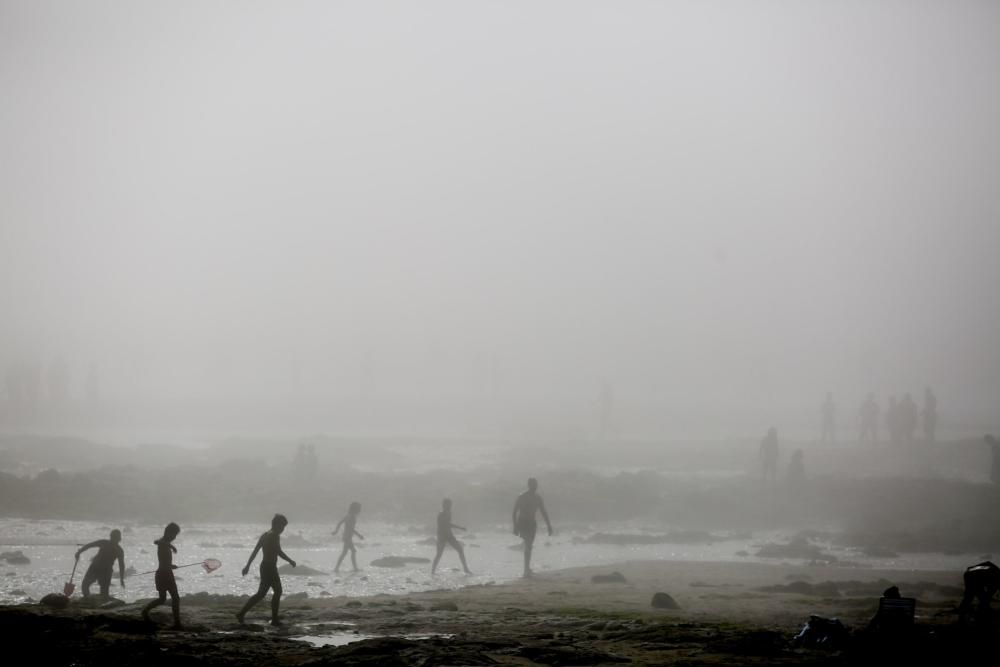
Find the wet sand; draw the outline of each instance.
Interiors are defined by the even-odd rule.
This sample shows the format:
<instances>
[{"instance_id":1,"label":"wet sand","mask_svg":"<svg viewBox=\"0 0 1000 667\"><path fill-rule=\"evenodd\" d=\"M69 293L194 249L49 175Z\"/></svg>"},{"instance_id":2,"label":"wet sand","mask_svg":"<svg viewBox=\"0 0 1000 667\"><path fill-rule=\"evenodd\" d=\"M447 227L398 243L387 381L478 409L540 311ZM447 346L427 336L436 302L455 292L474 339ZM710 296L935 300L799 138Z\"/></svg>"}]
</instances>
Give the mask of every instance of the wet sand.
<instances>
[{"instance_id":1,"label":"wet sand","mask_svg":"<svg viewBox=\"0 0 1000 667\"><path fill-rule=\"evenodd\" d=\"M960 598L961 572L889 571L783 565L655 561L563 570L504 585L478 585L462 589L356 599L341 597L282 600L283 628L269 628L267 601L260 603L240 627L233 616L244 598L233 596L188 595L182 602L183 631L169 631L169 606L153 613L160 624L154 628L138 619L141 601L109 610L91 609L78 602L59 612L35 605L0 607L0 627L17 648L48 664L117 664L304 665L308 664L393 665L810 664L854 664L901 656L946 658L971 657L987 642L995 645L997 630L975 630L959 625L953 610ZM916 628L905 642L882 645L865 636L863 628L875 612L881 590L892 583L906 596L918 597ZM851 641L837 650L797 649L791 640L811 614L839 618L853 631ZM654 592L669 592L680 609L653 609L650 603ZM591 577L618 571L625 583L592 583ZM314 647L306 639L344 644Z\"/></svg>"}]
</instances>

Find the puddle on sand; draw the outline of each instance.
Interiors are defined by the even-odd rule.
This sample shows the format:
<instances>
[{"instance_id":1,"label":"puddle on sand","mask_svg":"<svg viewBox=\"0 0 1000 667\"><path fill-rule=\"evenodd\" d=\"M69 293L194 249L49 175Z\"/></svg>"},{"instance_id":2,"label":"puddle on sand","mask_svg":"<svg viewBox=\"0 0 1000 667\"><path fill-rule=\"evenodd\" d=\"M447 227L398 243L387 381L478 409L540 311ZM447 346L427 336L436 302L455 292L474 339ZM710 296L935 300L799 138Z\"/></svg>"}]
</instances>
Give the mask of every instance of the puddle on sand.
<instances>
[{"instance_id":1,"label":"puddle on sand","mask_svg":"<svg viewBox=\"0 0 1000 667\"><path fill-rule=\"evenodd\" d=\"M302 635L289 638L292 639L307 642L313 647L342 646L359 641L388 636L400 636L406 639L415 640L425 640L435 638L451 639L454 634L422 634L400 635L372 635L360 634L352 631L350 632L338 632L319 635Z\"/></svg>"},{"instance_id":2,"label":"puddle on sand","mask_svg":"<svg viewBox=\"0 0 1000 667\"><path fill-rule=\"evenodd\" d=\"M308 642L312 647L339 646L343 646L355 642L375 638L375 635L367 635L356 633L352 631L348 632L346 631L319 635L303 635L288 638L293 640Z\"/></svg>"}]
</instances>

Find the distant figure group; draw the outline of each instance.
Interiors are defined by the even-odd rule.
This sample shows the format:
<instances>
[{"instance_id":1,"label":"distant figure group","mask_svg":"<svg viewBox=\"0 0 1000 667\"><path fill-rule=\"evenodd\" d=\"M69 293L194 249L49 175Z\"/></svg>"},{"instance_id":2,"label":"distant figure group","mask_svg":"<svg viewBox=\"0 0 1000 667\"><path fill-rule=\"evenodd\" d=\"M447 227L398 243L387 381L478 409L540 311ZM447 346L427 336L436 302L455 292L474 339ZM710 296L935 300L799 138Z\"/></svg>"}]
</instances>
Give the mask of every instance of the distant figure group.
<instances>
[{"instance_id":1,"label":"distant figure group","mask_svg":"<svg viewBox=\"0 0 1000 667\"><path fill-rule=\"evenodd\" d=\"M762 478L765 483L776 483L778 479L778 463L780 456L780 448L777 429L772 426L761 441L759 449L759 456L762 469ZM802 449L795 449L789 461L787 473L787 482L789 487L794 490L800 490L805 482L804 454Z\"/></svg>"},{"instance_id":2,"label":"distant figure group","mask_svg":"<svg viewBox=\"0 0 1000 667\"><path fill-rule=\"evenodd\" d=\"M907 445L916 441L918 429L922 428L924 442L932 443L936 440L938 417L937 397L929 387L924 391L924 403L922 409L918 406L910 393L906 393L900 401L895 395L890 395L884 415L884 421L890 442L895 445ZM859 427L858 442L876 444L879 440L879 427L882 414L874 393L869 393L859 409L858 418ZM828 392L822 406L822 424L820 442L831 443L836 441L836 410L832 392Z\"/></svg>"}]
</instances>

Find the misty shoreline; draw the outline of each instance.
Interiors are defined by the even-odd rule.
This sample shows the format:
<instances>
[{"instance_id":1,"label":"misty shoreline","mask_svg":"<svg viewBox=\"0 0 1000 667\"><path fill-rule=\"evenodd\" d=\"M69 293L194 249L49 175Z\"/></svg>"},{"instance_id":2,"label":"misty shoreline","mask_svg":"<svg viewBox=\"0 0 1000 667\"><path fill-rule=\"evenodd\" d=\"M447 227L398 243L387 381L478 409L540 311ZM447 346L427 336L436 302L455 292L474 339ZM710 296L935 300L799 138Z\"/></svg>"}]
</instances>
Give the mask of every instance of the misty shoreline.
<instances>
[{"instance_id":1,"label":"misty shoreline","mask_svg":"<svg viewBox=\"0 0 1000 667\"><path fill-rule=\"evenodd\" d=\"M371 447L364 444L322 443L317 447L318 465L297 469L293 459L298 441L231 441L199 454L195 461L178 465L175 450L154 452L144 465L115 463L132 455L126 450L55 438L0 438L0 469L41 467L65 460L71 469L63 473L50 468L31 476L0 472L0 514L12 517L154 524L169 521L208 523L256 523L280 510L300 522L335 522L350 500L362 500L366 519L406 526L415 534L432 535L433 518L443 496L451 497L464 521L484 529L506 531L513 499L529 474L538 476L557 527L582 535L608 533L620 536L641 532L647 540L675 532L690 540L712 540L713 533L785 530L878 551L1000 552L1000 527L991 519L999 490L978 480L988 459L983 447L974 441L940 444L901 452L885 447L867 451L856 446L805 449L809 484L801 489L782 481L765 487L753 470L754 452L727 447L693 449L686 462L679 454L658 461L657 448L606 450L587 467L560 464L573 449L559 444L511 451L464 449L452 443L437 460L425 461L420 445ZM615 470L614 461L657 466L633 471ZM871 470L867 476L848 474L858 468Z\"/></svg>"}]
</instances>

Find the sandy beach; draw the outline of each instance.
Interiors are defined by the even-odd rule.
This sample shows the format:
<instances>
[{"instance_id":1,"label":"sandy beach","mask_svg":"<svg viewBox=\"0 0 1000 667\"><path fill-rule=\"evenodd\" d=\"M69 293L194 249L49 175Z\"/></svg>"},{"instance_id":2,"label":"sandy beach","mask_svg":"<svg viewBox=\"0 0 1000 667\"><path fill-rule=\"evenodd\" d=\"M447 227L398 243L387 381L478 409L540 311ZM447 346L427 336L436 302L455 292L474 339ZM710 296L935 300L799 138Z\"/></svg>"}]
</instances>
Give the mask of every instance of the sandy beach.
<instances>
[{"instance_id":1,"label":"sandy beach","mask_svg":"<svg viewBox=\"0 0 1000 667\"><path fill-rule=\"evenodd\" d=\"M462 665L749 664L848 664L908 654L951 658L975 655L989 634L960 625L953 610L962 594L960 572L849 570L842 568L758 564L649 561L563 570L504 585L475 585L463 589L355 599L340 597L310 599L299 596L282 600L283 628L268 627L266 603L257 606L242 627L233 619L243 597L192 594L182 598L183 631L168 630L169 608L153 613L159 624L154 628L138 619L141 601L111 609L92 609L76 599L66 610L56 611L37 605L0 607L0 625L11 642L48 664L87 664ZM864 632L883 588L897 584L904 596L917 597L916 627L905 642L879 643ZM848 642L834 649L800 648L792 641L811 614L839 618L852 633ZM650 606L654 592L668 592L679 609L657 609ZM620 573L625 582L595 583L591 577Z\"/></svg>"}]
</instances>

